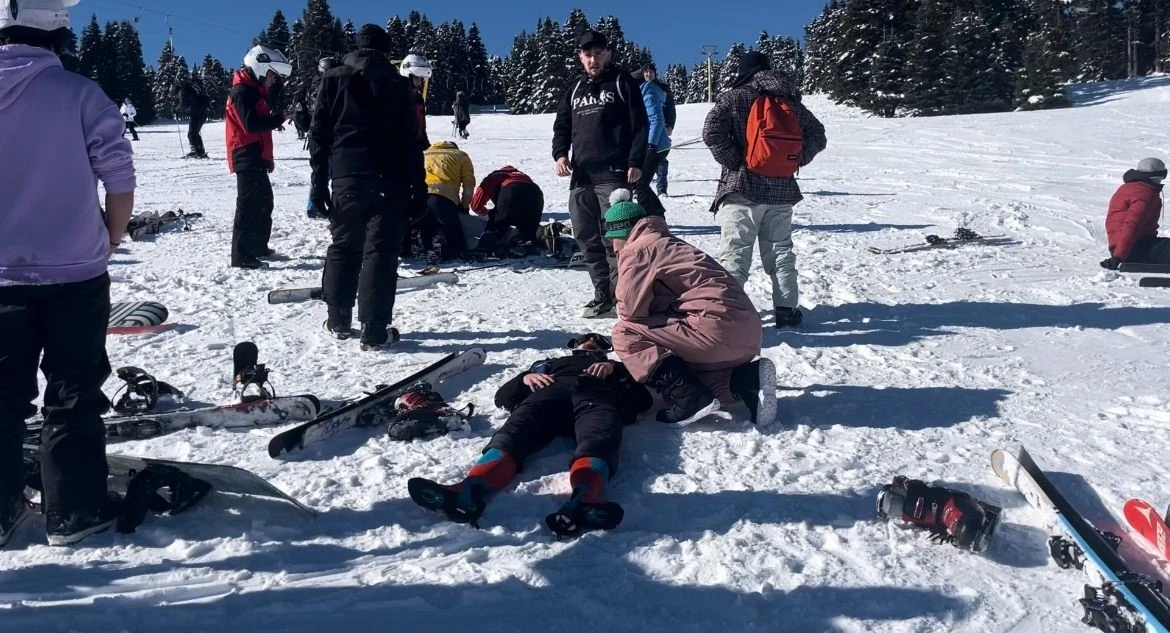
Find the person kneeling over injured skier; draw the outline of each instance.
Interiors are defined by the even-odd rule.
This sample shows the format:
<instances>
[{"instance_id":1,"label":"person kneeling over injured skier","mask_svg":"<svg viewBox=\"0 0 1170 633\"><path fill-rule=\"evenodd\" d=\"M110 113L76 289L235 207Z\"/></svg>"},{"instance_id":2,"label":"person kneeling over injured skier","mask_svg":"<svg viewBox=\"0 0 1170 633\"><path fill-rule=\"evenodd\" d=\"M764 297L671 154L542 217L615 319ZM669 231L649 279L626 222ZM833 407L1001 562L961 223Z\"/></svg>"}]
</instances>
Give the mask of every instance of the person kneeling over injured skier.
<instances>
[{"instance_id":1,"label":"person kneeling over injured skier","mask_svg":"<svg viewBox=\"0 0 1170 633\"><path fill-rule=\"evenodd\" d=\"M605 487L617 468L623 425L634 423L638 414L652 407L652 395L633 379L622 364L607 359L611 344L602 334L589 333L569 341L570 356L541 360L502 386L495 395L495 405L510 412L507 422L492 436L481 457L462 481L448 486L418 477L407 482L412 500L425 508L444 512L450 520L478 527L478 522L491 496L507 487L529 457L560 436L572 436L577 440L568 475L573 496L556 512L545 517L547 526L560 536L571 536L597 529L614 529L624 516L620 506L605 499Z\"/></svg>"},{"instance_id":2,"label":"person kneeling over injured skier","mask_svg":"<svg viewBox=\"0 0 1170 633\"><path fill-rule=\"evenodd\" d=\"M670 405L657 413L657 420L683 426L740 401L748 408L752 422L771 423L776 413L776 371L773 362L765 358L753 361L761 350L762 321L740 282L708 254L670 233L666 221L631 201L630 190L618 189L611 198L612 205L605 215L606 239L612 239L618 263L616 294L618 319L613 329L614 350L636 380L654 386Z\"/></svg>"}]
</instances>

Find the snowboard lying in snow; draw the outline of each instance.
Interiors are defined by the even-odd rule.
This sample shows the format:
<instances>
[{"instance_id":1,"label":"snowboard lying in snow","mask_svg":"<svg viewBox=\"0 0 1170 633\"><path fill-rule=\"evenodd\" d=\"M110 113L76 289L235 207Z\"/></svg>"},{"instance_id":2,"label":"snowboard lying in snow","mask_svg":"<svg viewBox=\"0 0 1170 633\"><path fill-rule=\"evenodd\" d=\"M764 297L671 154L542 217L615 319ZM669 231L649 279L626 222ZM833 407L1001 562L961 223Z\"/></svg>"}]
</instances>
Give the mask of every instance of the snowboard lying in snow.
<instances>
[{"instance_id":1,"label":"snowboard lying in snow","mask_svg":"<svg viewBox=\"0 0 1170 633\"><path fill-rule=\"evenodd\" d=\"M107 334L133 334L157 331L168 326L165 322L170 314L163 304L153 301L125 301L112 303L108 319Z\"/></svg>"},{"instance_id":2,"label":"snowboard lying in snow","mask_svg":"<svg viewBox=\"0 0 1170 633\"><path fill-rule=\"evenodd\" d=\"M273 304L292 303L313 300L323 300L323 289L319 287L307 288L301 288L281 289L273 290L268 293L268 303ZM407 289L420 288L442 283L458 283L458 276L453 272L443 272L445 273L430 274L398 278L397 289Z\"/></svg>"},{"instance_id":3,"label":"snowboard lying in snow","mask_svg":"<svg viewBox=\"0 0 1170 633\"><path fill-rule=\"evenodd\" d=\"M1166 275L1170 275L1170 265L1162 264L1153 264L1133 263L1123 262L1118 267L1118 271L1122 273L1140 273ZM1139 287L1170 287L1170 276L1160 276L1158 277L1143 277L1139 278Z\"/></svg>"}]
</instances>

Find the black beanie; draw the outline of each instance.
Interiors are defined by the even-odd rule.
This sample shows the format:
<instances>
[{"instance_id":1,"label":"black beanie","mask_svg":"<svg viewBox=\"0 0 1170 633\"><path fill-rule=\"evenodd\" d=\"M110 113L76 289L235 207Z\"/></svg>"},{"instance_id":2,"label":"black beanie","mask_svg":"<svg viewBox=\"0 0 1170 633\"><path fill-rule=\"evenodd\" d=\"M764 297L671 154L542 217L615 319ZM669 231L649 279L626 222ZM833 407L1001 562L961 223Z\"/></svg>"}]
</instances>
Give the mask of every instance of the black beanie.
<instances>
[{"instance_id":1,"label":"black beanie","mask_svg":"<svg viewBox=\"0 0 1170 633\"><path fill-rule=\"evenodd\" d=\"M736 87L742 86L751 80L755 74L762 70L770 70L771 66L769 58L763 54L757 51L751 51L742 56L739 63L737 76L734 85Z\"/></svg>"},{"instance_id":2,"label":"black beanie","mask_svg":"<svg viewBox=\"0 0 1170 633\"><path fill-rule=\"evenodd\" d=\"M358 49L368 49L380 52L388 52L390 48L390 44L389 37L384 29L378 25L374 24L365 24L358 30L355 40Z\"/></svg>"}]
</instances>

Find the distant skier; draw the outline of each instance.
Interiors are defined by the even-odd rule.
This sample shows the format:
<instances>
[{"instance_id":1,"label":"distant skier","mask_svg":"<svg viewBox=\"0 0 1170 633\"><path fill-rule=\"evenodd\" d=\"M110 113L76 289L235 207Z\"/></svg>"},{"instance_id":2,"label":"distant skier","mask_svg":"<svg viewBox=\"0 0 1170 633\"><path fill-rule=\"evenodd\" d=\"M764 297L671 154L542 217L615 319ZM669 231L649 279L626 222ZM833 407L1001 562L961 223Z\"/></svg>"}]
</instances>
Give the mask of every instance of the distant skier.
<instances>
[{"instance_id":1,"label":"distant skier","mask_svg":"<svg viewBox=\"0 0 1170 633\"><path fill-rule=\"evenodd\" d=\"M1136 169L1128 170L1123 176L1124 184L1117 189L1110 201L1105 222L1110 257L1100 263L1102 267L1116 270L1121 262L1159 264L1170 264L1170 238L1158 237L1159 223L1163 208L1161 196L1168 170L1162 160L1155 158L1145 158L1140 161Z\"/></svg>"},{"instance_id":2,"label":"distant skier","mask_svg":"<svg viewBox=\"0 0 1170 633\"><path fill-rule=\"evenodd\" d=\"M623 427L635 422L638 414L649 409L653 401L649 391L633 380L622 364L608 360L611 342L602 334L588 333L569 341L570 356L542 359L500 387L495 396L495 405L510 412L508 419L487 444L480 459L461 482L448 485L417 477L407 482L412 500L428 509L444 512L451 521L476 526L492 496L507 487L529 457L558 437L567 436L576 439L569 470L571 498L545 520L549 528L561 536L575 536L594 529L614 529L623 517L621 506L606 500L606 486L617 470Z\"/></svg>"},{"instance_id":3,"label":"distant skier","mask_svg":"<svg viewBox=\"0 0 1170 633\"><path fill-rule=\"evenodd\" d=\"M639 200L648 199L642 191L649 193L651 182L657 173L659 166L669 154L671 146L671 140L665 112L667 101L667 91L662 88L660 84L654 81L655 73L653 65L648 65L642 70L630 74L635 83L640 85L641 95L648 116L648 143L639 186L634 193ZM659 200L657 206L662 206Z\"/></svg>"},{"instance_id":4,"label":"distant skier","mask_svg":"<svg viewBox=\"0 0 1170 633\"><path fill-rule=\"evenodd\" d=\"M663 106L663 114L667 137L672 137L677 118L676 103L670 86L658 78L656 66L652 62L643 68L642 77L644 81L651 82L658 86L666 96ZM656 194L662 197L668 196L669 152L660 154L660 159L656 171Z\"/></svg>"},{"instance_id":5,"label":"distant skier","mask_svg":"<svg viewBox=\"0 0 1170 633\"><path fill-rule=\"evenodd\" d=\"M659 421L684 425L740 401L746 406L754 423L771 423L776 409L774 364L766 357L753 361L761 350L762 330L761 320L739 281L710 256L689 243L670 234L665 218L652 215L632 201L629 190L617 190L605 217L607 238L612 239L618 261L617 306L618 320L613 329L613 348L636 380L654 386L670 405L656 415Z\"/></svg>"},{"instance_id":6,"label":"distant skier","mask_svg":"<svg viewBox=\"0 0 1170 633\"><path fill-rule=\"evenodd\" d=\"M306 109L303 115L303 123L306 135L310 129L312 119L317 107L318 97L325 73L336 65L332 57L322 57L318 63L318 74L311 87L306 88L305 97ZM309 218L322 219L326 217L325 211L314 204L311 188L310 193L306 206L306 213ZM306 147L312 153L311 140L306 136Z\"/></svg>"},{"instance_id":7,"label":"distant skier","mask_svg":"<svg viewBox=\"0 0 1170 633\"><path fill-rule=\"evenodd\" d=\"M466 139L470 137L467 128L470 122L469 105L464 91L457 91L453 106L453 112L458 133L461 139Z\"/></svg>"},{"instance_id":8,"label":"distant skier","mask_svg":"<svg viewBox=\"0 0 1170 633\"><path fill-rule=\"evenodd\" d=\"M423 93L426 80L432 76L433 69L428 60L420 55L410 54L405 57L400 64L399 69L400 74L410 80L413 91L418 134L417 141L421 151L425 151L431 144L428 138L426 127L426 119L425 98Z\"/></svg>"},{"instance_id":9,"label":"distant skier","mask_svg":"<svg viewBox=\"0 0 1170 633\"><path fill-rule=\"evenodd\" d=\"M477 215L488 215L489 219L487 230L499 233L508 227L515 227L518 231L522 242L535 242L544 208L544 197L541 189L528 175L509 165L505 165L486 176L480 183L472 198L470 207ZM494 205L489 211L487 206L490 202Z\"/></svg>"},{"instance_id":10,"label":"distant skier","mask_svg":"<svg viewBox=\"0 0 1170 633\"><path fill-rule=\"evenodd\" d=\"M136 130L137 124L136 120L137 112L130 98L126 97L120 109L120 113L124 121L124 128L123 137L126 130L131 133L133 141L138 141L139 137Z\"/></svg>"},{"instance_id":11,"label":"distant skier","mask_svg":"<svg viewBox=\"0 0 1170 633\"><path fill-rule=\"evenodd\" d=\"M189 80L182 82L179 89L180 107L188 113L189 121L188 139L191 149L187 157L208 159L201 135L201 129L207 118L207 111L210 105L210 99L205 93L199 90Z\"/></svg>"},{"instance_id":12,"label":"distant skier","mask_svg":"<svg viewBox=\"0 0 1170 633\"><path fill-rule=\"evenodd\" d=\"M313 205L326 211L332 236L323 273L323 289L328 315L325 326L332 336L342 340L350 337L353 304L357 298L361 350L388 349L398 334L391 326L395 302L399 254L410 217L421 215L427 203L422 153L417 145L416 124L408 81L398 76L386 55L391 45L388 34L378 25L365 24L357 31L357 51L346 56L342 64L325 72L310 130Z\"/></svg>"},{"instance_id":13,"label":"distant skier","mask_svg":"<svg viewBox=\"0 0 1170 633\"><path fill-rule=\"evenodd\" d=\"M258 258L273 255L268 243L271 233L274 202L271 183L268 174L275 169L272 131L282 128L292 113L271 112L268 101L270 91L281 79L290 76L292 67L282 52L263 46L255 46L245 55L243 67L235 71L225 110L225 125L228 169L237 175L237 202L232 234L231 267L258 269L268 266Z\"/></svg>"},{"instance_id":14,"label":"distant skier","mask_svg":"<svg viewBox=\"0 0 1170 633\"><path fill-rule=\"evenodd\" d=\"M106 330L110 307L110 280L107 262L119 244L133 210L136 182L131 143L124 138L125 122L117 107L94 81L64 69L57 55L68 49L72 34L65 0L0 0L0 144L6 157L0 175L0 385L0 547L7 543L20 523L32 514L23 500L25 477L22 450L26 419L37 413L38 363L44 375L43 429L41 433L40 472L45 529L49 545L69 545L111 526L121 513L122 498L107 489L108 470L102 417L111 405L101 388L111 371L106 349ZM105 215L101 214L96 180L103 184Z\"/></svg>"},{"instance_id":15,"label":"distant skier","mask_svg":"<svg viewBox=\"0 0 1170 633\"><path fill-rule=\"evenodd\" d=\"M827 144L824 127L800 101L796 86L787 74L772 69L768 57L754 51L743 55L733 89L721 94L707 115L703 129L703 140L723 169L710 211L719 215L722 246L718 261L742 283L746 284L752 264L754 246L758 240L764 271L771 279L776 327L792 327L802 323L795 255L791 238L793 206L803 198L794 176L769 176L754 170L747 163L749 132L757 134L753 141L770 145L773 138L757 126L762 103L775 104L779 99L793 110L804 146L799 152L799 166L807 165ZM769 154L773 158L787 158L783 149L776 149ZM761 102L762 97L772 98Z\"/></svg>"}]
</instances>

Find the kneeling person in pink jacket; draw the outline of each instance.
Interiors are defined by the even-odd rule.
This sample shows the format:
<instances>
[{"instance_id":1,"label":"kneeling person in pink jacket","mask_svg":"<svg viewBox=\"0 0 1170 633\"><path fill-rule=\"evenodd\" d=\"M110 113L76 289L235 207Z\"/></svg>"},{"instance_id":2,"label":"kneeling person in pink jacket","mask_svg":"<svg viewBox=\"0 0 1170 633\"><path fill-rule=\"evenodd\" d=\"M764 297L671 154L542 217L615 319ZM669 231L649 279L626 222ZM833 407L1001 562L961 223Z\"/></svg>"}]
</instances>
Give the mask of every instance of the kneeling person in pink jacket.
<instances>
[{"instance_id":1,"label":"kneeling person in pink jacket","mask_svg":"<svg viewBox=\"0 0 1170 633\"><path fill-rule=\"evenodd\" d=\"M615 190L605 216L606 238L612 239L618 262L616 293L618 319L612 338L615 351L635 380L655 387L666 399L670 407L658 412L657 420L683 426L740 401L748 408L753 422L770 423L776 414L776 371L773 362L765 358L754 360L761 350L762 321L740 282L709 255L670 233L664 217L648 216L644 208L630 200L629 190Z\"/></svg>"}]
</instances>

